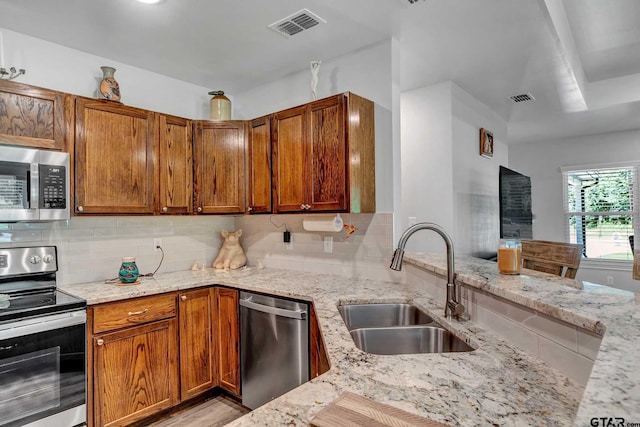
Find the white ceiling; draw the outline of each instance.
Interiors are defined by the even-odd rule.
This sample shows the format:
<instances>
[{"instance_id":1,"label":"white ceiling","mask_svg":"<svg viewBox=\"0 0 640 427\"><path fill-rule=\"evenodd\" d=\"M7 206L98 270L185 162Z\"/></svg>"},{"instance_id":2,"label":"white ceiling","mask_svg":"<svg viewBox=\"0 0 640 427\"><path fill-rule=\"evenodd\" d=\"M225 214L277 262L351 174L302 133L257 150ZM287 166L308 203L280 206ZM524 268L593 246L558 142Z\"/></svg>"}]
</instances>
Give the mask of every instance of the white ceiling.
<instances>
[{"instance_id":1,"label":"white ceiling","mask_svg":"<svg viewBox=\"0 0 640 427\"><path fill-rule=\"evenodd\" d=\"M411 6L407 0L164 0L158 5L146 5L133 0L0 0L0 27L33 36L213 89L224 87L229 93L238 93L306 68L311 60L333 58L394 37L399 41L401 89L406 90L451 80L491 108L508 122L510 144L640 128L640 1L631 0L423 0ZM268 25L303 8L311 10L327 22L288 39L268 29ZM533 103L513 104L508 96L529 91L537 99Z\"/></svg>"}]
</instances>

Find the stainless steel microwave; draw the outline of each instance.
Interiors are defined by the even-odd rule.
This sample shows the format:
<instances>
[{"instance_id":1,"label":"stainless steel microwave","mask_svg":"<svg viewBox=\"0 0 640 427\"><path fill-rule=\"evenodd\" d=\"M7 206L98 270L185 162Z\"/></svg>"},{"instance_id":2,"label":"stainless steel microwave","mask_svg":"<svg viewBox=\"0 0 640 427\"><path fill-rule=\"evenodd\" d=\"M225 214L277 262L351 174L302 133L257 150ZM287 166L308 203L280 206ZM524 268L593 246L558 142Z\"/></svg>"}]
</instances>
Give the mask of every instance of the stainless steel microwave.
<instances>
[{"instance_id":1,"label":"stainless steel microwave","mask_svg":"<svg viewBox=\"0 0 640 427\"><path fill-rule=\"evenodd\" d=\"M68 219L70 214L69 179L69 153L0 145L0 222L35 221L63 220Z\"/></svg>"}]
</instances>

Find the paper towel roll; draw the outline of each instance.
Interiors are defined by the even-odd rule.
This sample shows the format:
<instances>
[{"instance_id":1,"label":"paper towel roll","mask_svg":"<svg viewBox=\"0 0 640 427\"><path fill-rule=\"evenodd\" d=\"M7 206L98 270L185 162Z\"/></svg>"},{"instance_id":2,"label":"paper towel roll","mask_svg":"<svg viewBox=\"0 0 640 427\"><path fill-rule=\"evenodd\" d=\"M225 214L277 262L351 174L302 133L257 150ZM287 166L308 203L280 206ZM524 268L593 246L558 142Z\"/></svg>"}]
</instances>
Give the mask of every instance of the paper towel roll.
<instances>
[{"instance_id":1,"label":"paper towel roll","mask_svg":"<svg viewBox=\"0 0 640 427\"><path fill-rule=\"evenodd\" d=\"M303 220L303 228L308 231L336 232L342 231L343 227L343 221L339 214L332 218L322 217L308 217Z\"/></svg>"}]
</instances>

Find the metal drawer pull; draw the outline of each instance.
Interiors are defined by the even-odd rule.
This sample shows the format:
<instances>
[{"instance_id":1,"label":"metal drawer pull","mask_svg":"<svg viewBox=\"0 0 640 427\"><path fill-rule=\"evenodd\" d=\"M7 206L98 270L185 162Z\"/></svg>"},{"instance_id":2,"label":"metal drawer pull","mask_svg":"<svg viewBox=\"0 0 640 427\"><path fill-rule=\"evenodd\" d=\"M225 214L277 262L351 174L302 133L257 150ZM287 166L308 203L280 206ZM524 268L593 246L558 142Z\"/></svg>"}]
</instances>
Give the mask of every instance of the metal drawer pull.
<instances>
[{"instance_id":1,"label":"metal drawer pull","mask_svg":"<svg viewBox=\"0 0 640 427\"><path fill-rule=\"evenodd\" d=\"M139 315L143 314L149 311L149 309L148 308L144 308L146 309L140 311L134 312L128 312L128 316Z\"/></svg>"}]
</instances>

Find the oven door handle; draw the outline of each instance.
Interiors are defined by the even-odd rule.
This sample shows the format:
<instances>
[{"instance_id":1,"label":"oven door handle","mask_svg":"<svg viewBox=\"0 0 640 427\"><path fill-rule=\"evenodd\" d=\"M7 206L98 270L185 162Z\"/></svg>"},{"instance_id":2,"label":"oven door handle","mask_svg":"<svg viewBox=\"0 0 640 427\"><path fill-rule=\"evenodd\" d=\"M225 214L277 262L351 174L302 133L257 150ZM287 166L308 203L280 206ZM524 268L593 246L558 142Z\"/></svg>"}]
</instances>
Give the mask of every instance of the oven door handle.
<instances>
[{"instance_id":1,"label":"oven door handle","mask_svg":"<svg viewBox=\"0 0 640 427\"><path fill-rule=\"evenodd\" d=\"M29 198L30 196L29 205L29 209L39 209L39 194L40 190L39 179L39 166L37 163L33 163L30 165L29 178Z\"/></svg>"},{"instance_id":2,"label":"oven door handle","mask_svg":"<svg viewBox=\"0 0 640 427\"><path fill-rule=\"evenodd\" d=\"M0 326L0 341L13 338L72 326L86 324L86 311L71 312L23 320Z\"/></svg>"}]
</instances>

